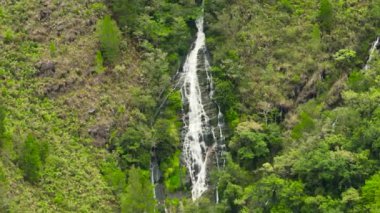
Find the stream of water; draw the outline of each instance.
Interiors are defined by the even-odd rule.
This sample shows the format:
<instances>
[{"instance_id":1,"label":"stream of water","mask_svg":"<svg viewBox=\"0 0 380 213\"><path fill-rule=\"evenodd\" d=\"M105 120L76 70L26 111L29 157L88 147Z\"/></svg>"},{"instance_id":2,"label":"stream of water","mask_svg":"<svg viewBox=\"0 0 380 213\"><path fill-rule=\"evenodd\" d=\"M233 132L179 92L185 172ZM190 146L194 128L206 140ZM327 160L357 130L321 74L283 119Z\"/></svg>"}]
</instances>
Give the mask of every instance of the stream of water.
<instances>
[{"instance_id":1,"label":"stream of water","mask_svg":"<svg viewBox=\"0 0 380 213\"><path fill-rule=\"evenodd\" d=\"M372 61L373 57L374 54L377 49L379 48L380 44L380 35L373 44L369 52L369 56L365 66L364 69L364 70L368 70L370 67L370 62Z\"/></svg>"},{"instance_id":2,"label":"stream of water","mask_svg":"<svg viewBox=\"0 0 380 213\"><path fill-rule=\"evenodd\" d=\"M183 68L182 78L183 84L181 91L183 100L184 110L184 118L183 150L184 160L191 180L192 188L192 199L195 200L202 196L203 193L209 189L207 177L209 165L213 163L210 160L211 156L215 156L217 166L219 166L218 154L223 141L223 116L218 107L213 101L212 98L214 91L211 73L210 72L210 64L206 54L206 46L205 41L206 37L204 31L204 17L197 18L196 25L198 30L196 39L194 43L193 47L188 55Z\"/></svg>"}]
</instances>

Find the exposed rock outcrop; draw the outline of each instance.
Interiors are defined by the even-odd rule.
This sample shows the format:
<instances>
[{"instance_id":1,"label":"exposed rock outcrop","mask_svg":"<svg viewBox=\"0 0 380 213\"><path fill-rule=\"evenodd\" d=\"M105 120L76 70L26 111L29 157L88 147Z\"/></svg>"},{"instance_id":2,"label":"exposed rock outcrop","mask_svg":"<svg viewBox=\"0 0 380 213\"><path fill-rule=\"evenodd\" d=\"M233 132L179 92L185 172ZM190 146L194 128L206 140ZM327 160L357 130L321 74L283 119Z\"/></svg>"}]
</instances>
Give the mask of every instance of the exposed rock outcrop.
<instances>
[{"instance_id":1,"label":"exposed rock outcrop","mask_svg":"<svg viewBox=\"0 0 380 213\"><path fill-rule=\"evenodd\" d=\"M50 76L54 74L56 70L56 63L52 61L48 60L46 61L42 61L38 62L35 66L38 70L37 76Z\"/></svg>"},{"instance_id":2,"label":"exposed rock outcrop","mask_svg":"<svg viewBox=\"0 0 380 213\"><path fill-rule=\"evenodd\" d=\"M107 141L109 135L110 127L106 125L98 125L93 127L89 129L88 128L88 132L94 139L93 145L97 147L104 147Z\"/></svg>"}]
</instances>

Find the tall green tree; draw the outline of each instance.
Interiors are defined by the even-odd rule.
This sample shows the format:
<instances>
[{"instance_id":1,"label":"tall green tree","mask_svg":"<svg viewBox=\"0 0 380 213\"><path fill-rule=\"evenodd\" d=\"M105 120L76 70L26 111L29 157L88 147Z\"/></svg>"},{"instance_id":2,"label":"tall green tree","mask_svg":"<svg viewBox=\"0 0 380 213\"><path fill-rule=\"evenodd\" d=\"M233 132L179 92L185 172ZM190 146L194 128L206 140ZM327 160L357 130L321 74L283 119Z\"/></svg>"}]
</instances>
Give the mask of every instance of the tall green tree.
<instances>
[{"instance_id":1,"label":"tall green tree","mask_svg":"<svg viewBox=\"0 0 380 213\"><path fill-rule=\"evenodd\" d=\"M120 53L121 33L115 21L109 16L105 16L104 18L98 21L97 28L97 32L98 38L100 42L100 46L102 54L108 63L114 63L117 59L118 58Z\"/></svg>"},{"instance_id":2,"label":"tall green tree","mask_svg":"<svg viewBox=\"0 0 380 213\"><path fill-rule=\"evenodd\" d=\"M330 1L328 0L321 0L320 3L319 16L319 20L322 31L323 30L327 32L328 32L331 30L333 22L333 18L334 14L333 7Z\"/></svg>"},{"instance_id":3,"label":"tall green tree","mask_svg":"<svg viewBox=\"0 0 380 213\"><path fill-rule=\"evenodd\" d=\"M129 171L128 179L128 183L126 189L126 193L122 196L121 205L121 209L123 213L129 213L142 212L149 213L154 212L155 207L156 203L153 194L153 187L149 180L149 172L142 170L138 168L132 167Z\"/></svg>"}]
</instances>

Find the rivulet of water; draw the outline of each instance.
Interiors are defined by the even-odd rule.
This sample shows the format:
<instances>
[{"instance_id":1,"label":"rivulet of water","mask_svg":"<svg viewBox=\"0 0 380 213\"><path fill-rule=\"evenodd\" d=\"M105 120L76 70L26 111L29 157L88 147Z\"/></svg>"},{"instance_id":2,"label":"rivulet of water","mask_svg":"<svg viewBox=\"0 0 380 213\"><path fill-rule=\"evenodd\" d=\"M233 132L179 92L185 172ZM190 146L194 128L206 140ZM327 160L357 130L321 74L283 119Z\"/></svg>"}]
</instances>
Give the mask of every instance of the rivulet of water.
<instances>
[{"instance_id":1,"label":"rivulet of water","mask_svg":"<svg viewBox=\"0 0 380 213\"><path fill-rule=\"evenodd\" d=\"M373 44L369 52L369 56L365 66L364 69L364 70L368 70L370 67L370 65L369 65L373 58L373 56L376 50L379 48L380 44L380 37L377 37L377 39Z\"/></svg>"}]
</instances>

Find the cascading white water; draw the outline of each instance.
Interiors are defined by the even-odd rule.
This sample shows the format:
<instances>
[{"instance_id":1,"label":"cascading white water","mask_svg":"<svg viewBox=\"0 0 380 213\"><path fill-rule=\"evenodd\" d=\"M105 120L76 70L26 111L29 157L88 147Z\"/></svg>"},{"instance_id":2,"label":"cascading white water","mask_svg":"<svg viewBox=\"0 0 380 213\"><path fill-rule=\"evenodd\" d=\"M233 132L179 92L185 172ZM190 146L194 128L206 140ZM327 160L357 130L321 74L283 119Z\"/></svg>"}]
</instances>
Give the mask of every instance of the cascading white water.
<instances>
[{"instance_id":1,"label":"cascading white water","mask_svg":"<svg viewBox=\"0 0 380 213\"><path fill-rule=\"evenodd\" d=\"M197 72L198 58L198 54L201 49L205 47L205 35L203 31L203 18L199 18L196 23L198 29L197 38L194 47L188 56L183 68L184 74L184 84L182 92L183 97L186 98L189 105L187 132L184 139L184 153L186 165L188 169L192 184L192 197L194 200L200 197L207 189L206 174L207 169L208 148L204 139L204 134L203 127L209 120L202 103L202 96Z\"/></svg>"},{"instance_id":2,"label":"cascading white water","mask_svg":"<svg viewBox=\"0 0 380 213\"><path fill-rule=\"evenodd\" d=\"M368 70L370 67L369 63L371 62L375 51L376 51L380 44L380 37L377 37L377 39L373 44L369 52L369 56L365 66L364 69L364 70Z\"/></svg>"},{"instance_id":3,"label":"cascading white water","mask_svg":"<svg viewBox=\"0 0 380 213\"><path fill-rule=\"evenodd\" d=\"M185 133L183 139L183 148L184 160L189 173L192 185L192 199L195 200L202 196L203 193L208 189L207 176L207 171L208 161L211 153L217 150L218 143L218 139L223 138L222 131L222 115L219 110L217 125L216 128L210 124L210 118L207 112L204 100L205 95L211 101L213 93L212 77L209 72L210 68L209 62L205 53L206 49L204 27L204 18L201 17L195 22L198 30L196 39L192 50L188 55L184 65L182 77L183 85L181 90L183 99L183 103L185 103L188 108L187 113L184 118L185 127ZM205 91L200 82L205 79L199 79L199 70L206 72L207 79L209 94L203 94L202 91ZM211 134L212 143L206 142ZM218 135L216 135L215 129L218 129Z\"/></svg>"}]
</instances>

